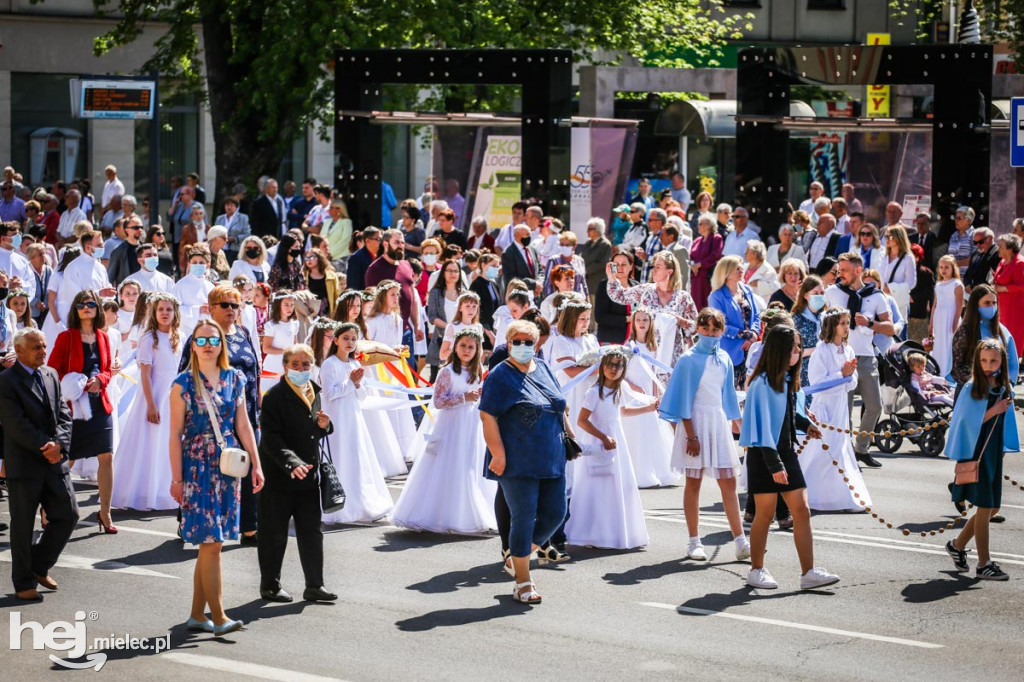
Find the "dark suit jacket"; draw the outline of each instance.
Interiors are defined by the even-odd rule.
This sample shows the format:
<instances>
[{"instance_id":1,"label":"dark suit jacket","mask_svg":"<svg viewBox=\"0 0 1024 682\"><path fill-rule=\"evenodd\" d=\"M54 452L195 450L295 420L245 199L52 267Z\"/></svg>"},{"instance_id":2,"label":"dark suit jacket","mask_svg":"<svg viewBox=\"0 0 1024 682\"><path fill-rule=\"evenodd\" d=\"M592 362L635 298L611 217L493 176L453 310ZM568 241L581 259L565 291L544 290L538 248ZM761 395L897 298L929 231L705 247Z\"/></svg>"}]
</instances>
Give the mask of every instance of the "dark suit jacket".
<instances>
[{"instance_id":1,"label":"dark suit jacket","mask_svg":"<svg viewBox=\"0 0 1024 682\"><path fill-rule=\"evenodd\" d=\"M846 234L839 237L836 247L832 255L834 258L838 259L839 255L849 251L853 235L851 234Z\"/></svg>"},{"instance_id":2,"label":"dark suit jacket","mask_svg":"<svg viewBox=\"0 0 1024 682\"><path fill-rule=\"evenodd\" d=\"M250 209L250 226L252 235L262 237L269 235L280 237L282 233L282 220L275 212L268 197L264 194L254 201ZM276 199L279 203L282 218L287 217L287 209L282 198L278 195Z\"/></svg>"},{"instance_id":3,"label":"dark suit jacket","mask_svg":"<svg viewBox=\"0 0 1024 682\"><path fill-rule=\"evenodd\" d=\"M366 271L376 258L364 246L359 249L348 258L347 265L347 270L346 274L347 282L347 288L361 290L366 288Z\"/></svg>"},{"instance_id":4,"label":"dark suit jacket","mask_svg":"<svg viewBox=\"0 0 1024 682\"><path fill-rule=\"evenodd\" d=\"M68 474L68 454L71 442L71 414L68 404L62 398L59 380L56 371L46 366L39 367L46 395L39 395L31 375L18 362L0 373L0 424L6 425L3 435L6 475L9 479L25 479L42 477L48 473ZM63 460L54 464L47 462L40 449L50 441L58 441L63 451Z\"/></svg>"},{"instance_id":5,"label":"dark suit jacket","mask_svg":"<svg viewBox=\"0 0 1024 682\"><path fill-rule=\"evenodd\" d=\"M319 441L333 431L333 424L322 430L316 423L316 414L321 409L320 386L312 384L315 396L310 409L284 379L283 379L264 394L260 423L261 433L259 451L267 488L281 490L295 490L316 488L318 484ZM303 480L291 479L291 472L298 466L311 463L314 467Z\"/></svg>"},{"instance_id":6,"label":"dark suit jacket","mask_svg":"<svg viewBox=\"0 0 1024 682\"><path fill-rule=\"evenodd\" d=\"M534 266L532 270L528 265L517 244L514 243L504 250L501 257L502 263L503 275L506 281L516 278L534 281L540 278L541 271L539 254L533 246L526 247L529 251Z\"/></svg>"},{"instance_id":7,"label":"dark suit jacket","mask_svg":"<svg viewBox=\"0 0 1024 682\"><path fill-rule=\"evenodd\" d=\"M471 284L469 288L480 297L480 303L479 320L483 327L488 330L493 331L493 316L496 309L504 304L504 299L497 283L493 283L482 276L478 276ZM496 302L492 295L492 291L496 296Z\"/></svg>"},{"instance_id":8,"label":"dark suit jacket","mask_svg":"<svg viewBox=\"0 0 1024 682\"><path fill-rule=\"evenodd\" d=\"M133 245L126 241L117 247L111 255L108 266L108 279L116 286L121 282L137 272L141 270L136 251L138 245Z\"/></svg>"},{"instance_id":9,"label":"dark suit jacket","mask_svg":"<svg viewBox=\"0 0 1024 682\"><path fill-rule=\"evenodd\" d=\"M930 231L925 235L923 241L919 232L915 231L909 235L909 240L911 244L919 244L924 251L924 257L921 264L934 271L936 267L935 254L935 249L938 245L939 239L935 233Z\"/></svg>"},{"instance_id":10,"label":"dark suit jacket","mask_svg":"<svg viewBox=\"0 0 1024 682\"><path fill-rule=\"evenodd\" d=\"M987 252L978 252L973 255L963 278L964 286L970 288L981 284L988 283L990 274L994 272L1001 260L998 253L998 246L994 244Z\"/></svg>"}]
</instances>

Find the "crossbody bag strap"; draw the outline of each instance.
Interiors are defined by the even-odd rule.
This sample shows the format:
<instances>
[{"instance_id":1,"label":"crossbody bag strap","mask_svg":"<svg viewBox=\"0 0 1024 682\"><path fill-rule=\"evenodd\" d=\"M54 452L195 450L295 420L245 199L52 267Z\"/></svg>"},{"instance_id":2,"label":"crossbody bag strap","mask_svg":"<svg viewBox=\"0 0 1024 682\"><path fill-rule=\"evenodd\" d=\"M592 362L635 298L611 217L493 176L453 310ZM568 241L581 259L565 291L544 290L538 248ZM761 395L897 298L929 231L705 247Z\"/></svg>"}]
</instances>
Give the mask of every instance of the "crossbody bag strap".
<instances>
[{"instance_id":1,"label":"crossbody bag strap","mask_svg":"<svg viewBox=\"0 0 1024 682\"><path fill-rule=\"evenodd\" d=\"M227 448L221 431L219 416L214 408L213 401L209 393L206 388L205 383L201 378L200 382L201 396L206 406L206 410L211 422L217 444L222 451Z\"/></svg>"},{"instance_id":2,"label":"crossbody bag strap","mask_svg":"<svg viewBox=\"0 0 1024 682\"><path fill-rule=\"evenodd\" d=\"M887 284L891 284L904 259L906 256L906 254L902 254L895 265L890 272Z\"/></svg>"}]
</instances>

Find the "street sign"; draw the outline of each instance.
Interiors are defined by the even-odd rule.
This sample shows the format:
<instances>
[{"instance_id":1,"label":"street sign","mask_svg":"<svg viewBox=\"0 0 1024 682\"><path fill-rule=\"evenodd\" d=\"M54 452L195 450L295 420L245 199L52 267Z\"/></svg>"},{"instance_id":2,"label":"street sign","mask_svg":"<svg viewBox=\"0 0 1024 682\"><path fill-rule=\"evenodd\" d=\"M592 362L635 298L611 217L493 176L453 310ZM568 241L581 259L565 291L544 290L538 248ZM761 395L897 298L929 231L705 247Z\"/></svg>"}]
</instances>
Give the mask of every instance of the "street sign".
<instances>
[{"instance_id":1,"label":"street sign","mask_svg":"<svg viewBox=\"0 0 1024 682\"><path fill-rule=\"evenodd\" d=\"M889 85L868 85L866 95L866 105L864 109L866 118L890 118L891 93ZM890 45L890 33L867 33L867 45Z\"/></svg>"},{"instance_id":2,"label":"street sign","mask_svg":"<svg viewBox=\"0 0 1024 682\"><path fill-rule=\"evenodd\" d=\"M1011 98L1011 129L1010 142L1011 146L1010 155L1010 163L1011 167L1024 167L1024 97Z\"/></svg>"},{"instance_id":3,"label":"street sign","mask_svg":"<svg viewBox=\"0 0 1024 682\"><path fill-rule=\"evenodd\" d=\"M80 118L127 119L151 119L153 115L155 82L136 80L104 80L74 79L71 84L73 114Z\"/></svg>"}]
</instances>

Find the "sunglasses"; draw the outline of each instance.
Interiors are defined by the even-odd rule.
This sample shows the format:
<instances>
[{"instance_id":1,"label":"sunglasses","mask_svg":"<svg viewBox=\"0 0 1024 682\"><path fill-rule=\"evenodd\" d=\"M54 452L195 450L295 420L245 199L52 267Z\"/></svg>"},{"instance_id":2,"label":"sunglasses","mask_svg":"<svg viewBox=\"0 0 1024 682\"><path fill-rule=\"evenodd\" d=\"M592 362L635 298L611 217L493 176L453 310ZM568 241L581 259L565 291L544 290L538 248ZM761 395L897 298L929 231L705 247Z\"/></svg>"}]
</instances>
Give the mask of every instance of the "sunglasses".
<instances>
[{"instance_id":1,"label":"sunglasses","mask_svg":"<svg viewBox=\"0 0 1024 682\"><path fill-rule=\"evenodd\" d=\"M979 246L985 243L986 240L984 239L980 240L974 240L973 243L974 245Z\"/></svg>"},{"instance_id":2,"label":"sunglasses","mask_svg":"<svg viewBox=\"0 0 1024 682\"><path fill-rule=\"evenodd\" d=\"M317 261L318 259L316 255L307 255L304 260L308 262L309 261Z\"/></svg>"},{"instance_id":3,"label":"sunglasses","mask_svg":"<svg viewBox=\"0 0 1024 682\"><path fill-rule=\"evenodd\" d=\"M511 341L511 345L516 346L525 346L530 347L534 346L535 342L531 339L519 340L515 340Z\"/></svg>"},{"instance_id":4,"label":"sunglasses","mask_svg":"<svg viewBox=\"0 0 1024 682\"><path fill-rule=\"evenodd\" d=\"M199 347L204 347L209 344L212 347L219 347L221 342L220 336L210 336L208 337L195 337L194 340L195 345Z\"/></svg>"},{"instance_id":5,"label":"sunglasses","mask_svg":"<svg viewBox=\"0 0 1024 682\"><path fill-rule=\"evenodd\" d=\"M624 363L618 362L610 362L606 364L606 366L613 369L621 369L625 367Z\"/></svg>"},{"instance_id":6,"label":"sunglasses","mask_svg":"<svg viewBox=\"0 0 1024 682\"><path fill-rule=\"evenodd\" d=\"M87 301L85 302L80 302L76 304L76 309L80 310L88 308L91 309L95 309L99 307L95 301Z\"/></svg>"},{"instance_id":7,"label":"sunglasses","mask_svg":"<svg viewBox=\"0 0 1024 682\"><path fill-rule=\"evenodd\" d=\"M860 232L859 235L861 237L873 237L873 233L869 232Z\"/></svg>"},{"instance_id":8,"label":"sunglasses","mask_svg":"<svg viewBox=\"0 0 1024 682\"><path fill-rule=\"evenodd\" d=\"M136 230L140 231L144 230L142 226L135 225L131 225L126 227L126 229Z\"/></svg>"},{"instance_id":9,"label":"sunglasses","mask_svg":"<svg viewBox=\"0 0 1024 682\"><path fill-rule=\"evenodd\" d=\"M228 309L237 310L240 308L240 304L226 301L218 302L218 306L222 309L226 310Z\"/></svg>"}]
</instances>

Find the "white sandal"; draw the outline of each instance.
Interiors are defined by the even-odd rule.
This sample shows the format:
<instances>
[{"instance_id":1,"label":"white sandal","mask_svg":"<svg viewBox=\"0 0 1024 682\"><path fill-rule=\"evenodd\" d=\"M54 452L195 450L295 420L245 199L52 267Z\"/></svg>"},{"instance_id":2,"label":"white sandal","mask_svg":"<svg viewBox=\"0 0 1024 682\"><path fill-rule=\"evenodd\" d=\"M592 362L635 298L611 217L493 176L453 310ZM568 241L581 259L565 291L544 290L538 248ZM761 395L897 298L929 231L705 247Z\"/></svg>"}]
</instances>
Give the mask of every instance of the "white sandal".
<instances>
[{"instance_id":1,"label":"white sandal","mask_svg":"<svg viewBox=\"0 0 1024 682\"><path fill-rule=\"evenodd\" d=\"M519 602L529 604L537 604L541 603L542 599L541 595L534 590L535 583L531 581L521 583L517 583L513 590L513 598ZM530 589L520 592L521 588L530 588Z\"/></svg>"}]
</instances>

